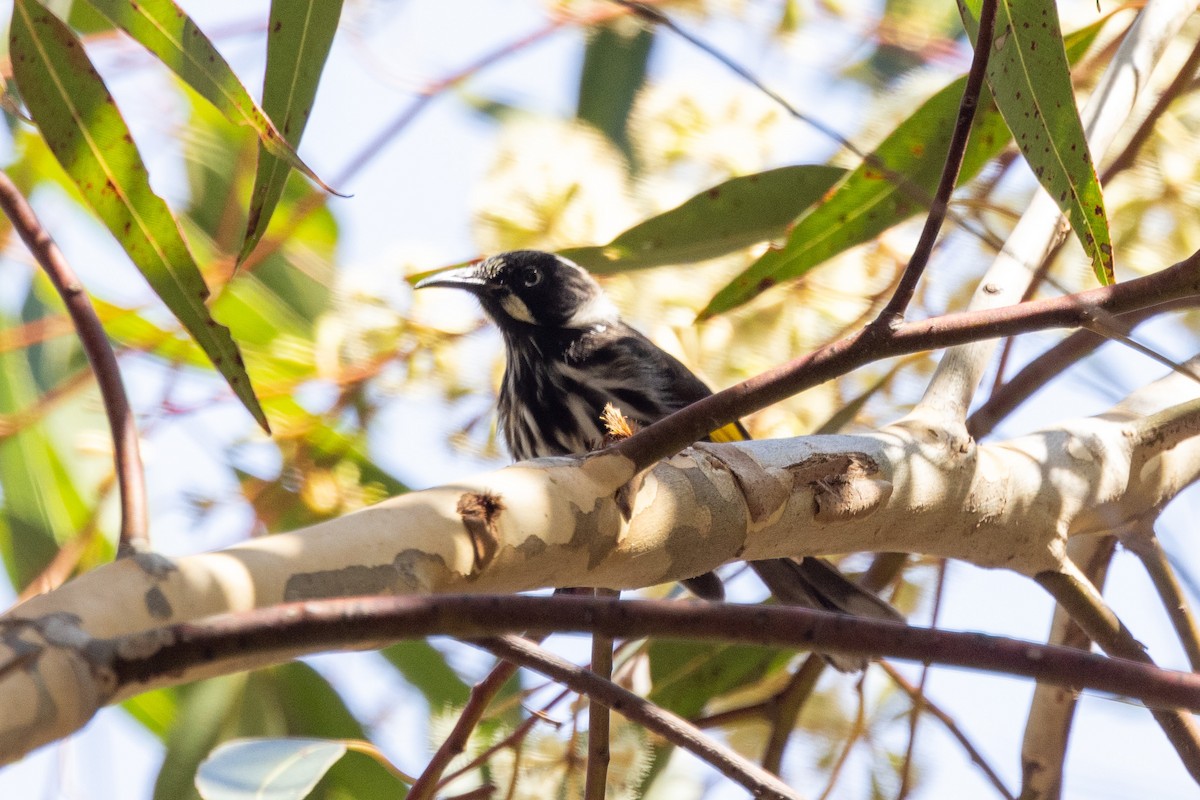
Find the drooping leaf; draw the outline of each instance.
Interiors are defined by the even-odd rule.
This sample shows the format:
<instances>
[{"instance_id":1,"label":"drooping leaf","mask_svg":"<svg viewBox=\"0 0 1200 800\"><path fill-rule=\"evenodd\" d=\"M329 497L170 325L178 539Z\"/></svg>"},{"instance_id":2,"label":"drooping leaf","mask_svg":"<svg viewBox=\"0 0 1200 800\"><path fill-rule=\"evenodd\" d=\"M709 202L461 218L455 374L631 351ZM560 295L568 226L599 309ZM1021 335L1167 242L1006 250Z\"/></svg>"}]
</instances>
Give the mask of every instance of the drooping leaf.
<instances>
[{"instance_id":1,"label":"drooping leaf","mask_svg":"<svg viewBox=\"0 0 1200 800\"><path fill-rule=\"evenodd\" d=\"M306 165L254 101L223 57L188 15L172 0L87 0L93 7L158 58L186 83L207 99L233 122L253 128L266 150L327 189L315 173Z\"/></svg>"},{"instance_id":2,"label":"drooping leaf","mask_svg":"<svg viewBox=\"0 0 1200 800\"><path fill-rule=\"evenodd\" d=\"M273 0L270 15L266 68L263 92L263 107L291 147L298 146L307 123L320 78L339 19L343 0ZM238 259L239 264L249 255L265 232L288 177L288 164L264 147L260 147L258 166L244 241Z\"/></svg>"},{"instance_id":3,"label":"drooping leaf","mask_svg":"<svg viewBox=\"0 0 1200 800\"><path fill-rule=\"evenodd\" d=\"M696 195L677 207L649 219L621 234L606 245L565 250L560 253L594 273L603 274L673 264L689 263L717 257L784 235L788 224L829 190L846 172L843 168L821 165L796 165L733 178Z\"/></svg>"},{"instance_id":4,"label":"drooping leaf","mask_svg":"<svg viewBox=\"0 0 1200 800\"><path fill-rule=\"evenodd\" d=\"M29 110L58 161L161 298L198 343L260 425L268 424L251 386L239 352L227 328L216 323L205 304L209 291L177 224L163 200L151 190L143 161L109 92L71 30L34 0L15 0L10 35L10 48L14 73Z\"/></svg>"},{"instance_id":5,"label":"drooping leaf","mask_svg":"<svg viewBox=\"0 0 1200 800\"><path fill-rule=\"evenodd\" d=\"M194 782L203 800L301 800L307 796L332 765L346 753L346 745L339 741L298 738L262 739L239 739L226 742L216 748L200 766Z\"/></svg>"},{"instance_id":6,"label":"drooping leaf","mask_svg":"<svg viewBox=\"0 0 1200 800\"><path fill-rule=\"evenodd\" d=\"M1103 285L1115 281L1111 238L1102 193L1076 104L1055 1L1051 0L1000 0L986 76L997 104L1020 149L1041 184L1059 206L1091 260L1095 274ZM977 36L980 0L964 0L960 5L964 22L973 39Z\"/></svg>"},{"instance_id":7,"label":"drooping leaf","mask_svg":"<svg viewBox=\"0 0 1200 800\"><path fill-rule=\"evenodd\" d=\"M635 156L628 133L628 120L636 95L644 83L649 55L656 35L652 28L636 28L629 34L623 26L602 26L591 32L586 45L580 78L576 116L603 132L616 147L622 151L632 165Z\"/></svg>"},{"instance_id":8,"label":"drooping leaf","mask_svg":"<svg viewBox=\"0 0 1200 800\"><path fill-rule=\"evenodd\" d=\"M884 231L926 209L939 180L966 78L959 78L935 94L887 136L867 160L839 183L819 205L813 206L795 221L783 246L770 249L751 266L720 290L699 315L702 320L739 306L774 285L795 278L843 251L872 239ZM1009 142L1009 132L987 96L980 98L958 182L968 181Z\"/></svg>"}]
</instances>

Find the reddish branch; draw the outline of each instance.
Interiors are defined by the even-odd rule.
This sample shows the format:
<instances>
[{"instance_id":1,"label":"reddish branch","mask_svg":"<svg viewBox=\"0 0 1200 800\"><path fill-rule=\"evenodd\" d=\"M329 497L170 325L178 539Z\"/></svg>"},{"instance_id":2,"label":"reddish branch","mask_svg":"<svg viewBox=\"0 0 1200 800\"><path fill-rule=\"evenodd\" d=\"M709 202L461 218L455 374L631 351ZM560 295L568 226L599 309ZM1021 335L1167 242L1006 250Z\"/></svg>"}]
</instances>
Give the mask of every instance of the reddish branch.
<instances>
[{"instance_id":1,"label":"reddish branch","mask_svg":"<svg viewBox=\"0 0 1200 800\"><path fill-rule=\"evenodd\" d=\"M146 495L136 424L122 381L116 357L97 314L84 287L53 240L41 224L32 208L6 173L0 172L0 206L61 297L71 318L91 368L95 374L113 439L115 470L122 513L119 541L119 554L124 555L149 548Z\"/></svg>"},{"instance_id":2,"label":"reddish branch","mask_svg":"<svg viewBox=\"0 0 1200 800\"><path fill-rule=\"evenodd\" d=\"M950 197L957 183L976 110L983 86L992 42L998 0L983 0L972 62L967 77L941 176L918 242L892 297L881 314L882 320L898 320L902 318L915 292L918 283L926 267L947 212Z\"/></svg>"},{"instance_id":3,"label":"reddish branch","mask_svg":"<svg viewBox=\"0 0 1200 800\"><path fill-rule=\"evenodd\" d=\"M1200 294L1200 251L1178 263L1149 276L1070 295L1031 301L1000 308L958 312L922 321L886 325L878 323L699 401L663 420L643 428L632 437L616 443L611 449L631 459L642 470L739 418L869 363L896 356L1052 328L1078 327L1090 323L1098 310L1113 314L1124 314Z\"/></svg>"},{"instance_id":4,"label":"reddish branch","mask_svg":"<svg viewBox=\"0 0 1200 800\"><path fill-rule=\"evenodd\" d=\"M1168 671L1132 661L990 635L919 628L793 607L613 600L579 596L556 597L441 595L385 597L340 598L279 605L141 632L94 645L94 653L108 652L116 684L114 689L123 694L140 684L226 658L260 655L265 663L274 652L294 655L300 642L307 653L388 639L449 635L470 638L510 631L601 633L615 638L660 637L789 647L934 663L1023 676L1054 685L1131 696L1152 707L1200 710L1200 675ZM164 643L157 648L133 647L151 641Z\"/></svg>"}]
</instances>

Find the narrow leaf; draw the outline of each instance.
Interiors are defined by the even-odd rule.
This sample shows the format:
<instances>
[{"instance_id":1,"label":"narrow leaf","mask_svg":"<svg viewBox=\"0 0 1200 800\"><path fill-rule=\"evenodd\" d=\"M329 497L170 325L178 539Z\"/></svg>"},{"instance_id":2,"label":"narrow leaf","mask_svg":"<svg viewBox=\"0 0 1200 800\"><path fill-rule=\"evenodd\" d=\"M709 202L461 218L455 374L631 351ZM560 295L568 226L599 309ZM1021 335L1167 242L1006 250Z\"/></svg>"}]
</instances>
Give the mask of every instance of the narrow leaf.
<instances>
[{"instance_id":1,"label":"narrow leaf","mask_svg":"<svg viewBox=\"0 0 1200 800\"><path fill-rule=\"evenodd\" d=\"M87 0L93 7L158 58L170 69L217 108L233 123L253 127L266 150L300 171L327 191L333 192L301 159L247 92L227 62L189 16L171 0Z\"/></svg>"},{"instance_id":2,"label":"narrow leaf","mask_svg":"<svg viewBox=\"0 0 1200 800\"><path fill-rule=\"evenodd\" d=\"M71 30L35 0L15 0L10 35L10 49L14 75L30 113L60 164L154 289L198 343L260 425L269 427L251 386L239 352L227 328L216 323L205 304L209 292L178 225L164 201L151 190L143 161L109 92Z\"/></svg>"},{"instance_id":3,"label":"narrow leaf","mask_svg":"<svg viewBox=\"0 0 1200 800\"><path fill-rule=\"evenodd\" d=\"M997 104L1020 149L1044 189L1054 198L1092 261L1093 270L1103 285L1115 281L1111 238L1101 190L1075 102L1069 66L1054 0L1000 0L986 77ZM979 0L965 0L960 7L965 25L974 39L978 32Z\"/></svg>"},{"instance_id":4,"label":"narrow leaf","mask_svg":"<svg viewBox=\"0 0 1200 800\"><path fill-rule=\"evenodd\" d=\"M872 239L889 228L924 210L939 180L966 78L960 78L939 91L889 134L868 159L832 190L825 201L807 211L792 225L785 245L767 251L760 259L718 292L699 316L702 320L739 306L777 283L797 277L841 252ZM973 178L985 164L1008 144L1009 132L987 96L981 96L959 178L960 184Z\"/></svg>"},{"instance_id":5,"label":"narrow leaf","mask_svg":"<svg viewBox=\"0 0 1200 800\"><path fill-rule=\"evenodd\" d=\"M689 263L713 258L783 236L789 223L808 206L820 199L846 172L842 168L820 165L797 165L733 178L696 195L675 208L644 221L615 238L608 245L565 250L560 253L593 272L603 274L673 264Z\"/></svg>"},{"instance_id":6,"label":"narrow leaf","mask_svg":"<svg viewBox=\"0 0 1200 800\"><path fill-rule=\"evenodd\" d=\"M652 28L636 28L628 33L623 25L606 25L593 30L586 45L580 78L576 116L600 130L622 151L632 165L635 155L628 133L628 118L637 94L645 81L647 65L655 34Z\"/></svg>"},{"instance_id":7,"label":"narrow leaf","mask_svg":"<svg viewBox=\"0 0 1200 800\"><path fill-rule=\"evenodd\" d=\"M309 117L321 75L339 20L343 0L272 0L263 93L263 108L276 123L287 144L298 146ZM288 177L288 165L265 145L261 145L245 238L238 259L239 265L251 253L264 234Z\"/></svg>"},{"instance_id":8,"label":"narrow leaf","mask_svg":"<svg viewBox=\"0 0 1200 800\"><path fill-rule=\"evenodd\" d=\"M198 791L205 800L301 800L309 794L329 768L345 754L347 747L342 742L319 739L286 738L282 739L241 739L223 743L201 764L195 780Z\"/></svg>"}]
</instances>

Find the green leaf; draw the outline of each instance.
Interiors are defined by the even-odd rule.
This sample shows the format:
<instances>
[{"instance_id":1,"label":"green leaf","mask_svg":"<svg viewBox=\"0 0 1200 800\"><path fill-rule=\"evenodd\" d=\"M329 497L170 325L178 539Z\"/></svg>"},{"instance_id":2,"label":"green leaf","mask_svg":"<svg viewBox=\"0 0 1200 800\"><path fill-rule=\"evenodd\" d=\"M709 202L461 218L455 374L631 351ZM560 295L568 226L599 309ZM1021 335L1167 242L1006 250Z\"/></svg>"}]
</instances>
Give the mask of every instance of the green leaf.
<instances>
[{"instance_id":1,"label":"green leaf","mask_svg":"<svg viewBox=\"0 0 1200 800\"><path fill-rule=\"evenodd\" d=\"M735 308L782 281L797 278L830 258L878 236L882 232L926 209L939 180L965 83L965 76L943 88L894 129L867 159L830 192L826 199L800 216L792 226L784 246L771 249L716 294L699 316L702 320ZM958 182L967 182L1009 142L1009 131L986 95L980 98Z\"/></svg>"},{"instance_id":2,"label":"green leaf","mask_svg":"<svg viewBox=\"0 0 1200 800\"><path fill-rule=\"evenodd\" d=\"M647 63L654 40L654 31L650 28L635 28L630 36L625 26L609 25L597 28L591 32L585 49L578 94L577 117L605 133L612 143L622 151L632 164L634 160L634 153L628 134L628 119L636 96L645 81Z\"/></svg>"},{"instance_id":3,"label":"green leaf","mask_svg":"<svg viewBox=\"0 0 1200 800\"><path fill-rule=\"evenodd\" d=\"M239 739L224 743L214 750L200 766L195 782L200 795L206 800L301 800L307 796L332 765L344 755L347 748L342 742L319 739L288 738L284 739Z\"/></svg>"},{"instance_id":4,"label":"green leaf","mask_svg":"<svg viewBox=\"0 0 1200 800\"><path fill-rule=\"evenodd\" d=\"M150 732L165 742L171 726L179 717L180 700L178 688L170 687L142 693L122 702L121 707Z\"/></svg>"},{"instance_id":5,"label":"green leaf","mask_svg":"<svg viewBox=\"0 0 1200 800\"><path fill-rule=\"evenodd\" d=\"M155 783L154 800L182 800L199 797L192 782L198 765L218 742L230 736L234 719L250 676L246 672L199 682L179 688L179 702L175 718L166 739L166 754Z\"/></svg>"},{"instance_id":6,"label":"green leaf","mask_svg":"<svg viewBox=\"0 0 1200 800\"><path fill-rule=\"evenodd\" d=\"M434 712L447 707L458 708L465 704L469 695L470 688L447 663L443 654L425 640L408 640L391 646L381 651L382 655L397 668L407 681L422 693Z\"/></svg>"},{"instance_id":7,"label":"green leaf","mask_svg":"<svg viewBox=\"0 0 1200 800\"><path fill-rule=\"evenodd\" d=\"M1092 263L1095 274L1103 285L1115 281L1111 238L1102 193L1075 102L1068 63L1054 0L1000 0L986 76L997 104L1020 149L1041 184L1062 210ZM965 25L973 38L977 37L980 0L962 0L960 6Z\"/></svg>"},{"instance_id":8,"label":"green leaf","mask_svg":"<svg viewBox=\"0 0 1200 800\"><path fill-rule=\"evenodd\" d=\"M171 0L87 0L93 7L158 58L170 69L235 123L252 127L266 150L299 170L324 188L329 189L302 160L254 101L220 53L187 14Z\"/></svg>"},{"instance_id":9,"label":"green leaf","mask_svg":"<svg viewBox=\"0 0 1200 800\"><path fill-rule=\"evenodd\" d=\"M704 643L655 640L649 646L652 686L649 698L655 703L684 717L690 717L700 713L711 699L732 690L745 687L769 672L782 667L791 657L792 653L776 648L740 645L715 645Z\"/></svg>"},{"instance_id":10,"label":"green leaf","mask_svg":"<svg viewBox=\"0 0 1200 800\"><path fill-rule=\"evenodd\" d=\"M252 686L253 699L259 706L247 718L240 735L250 735L249 727L260 715L281 717L286 727L279 733L295 736L364 740L369 738L361 725L348 709L341 697L321 675L304 663L295 662L255 674ZM355 752L332 767L322 780L313 797L332 798L381 798L400 797L403 787L399 780L374 759Z\"/></svg>"},{"instance_id":11,"label":"green leaf","mask_svg":"<svg viewBox=\"0 0 1200 800\"><path fill-rule=\"evenodd\" d=\"M276 123L285 140L293 146L298 146L307 123L320 78L340 16L342 0L273 0L270 15L266 70L264 78L263 108ZM260 147L258 166L251 202L245 238L238 259L239 265L251 253L265 232L288 177L288 166L266 147Z\"/></svg>"},{"instance_id":12,"label":"green leaf","mask_svg":"<svg viewBox=\"0 0 1200 800\"><path fill-rule=\"evenodd\" d=\"M14 74L30 113L56 157L87 200L155 290L197 342L264 430L268 425L243 366L240 354L227 328L216 323L205 304L209 293L196 263L168 207L150 188L144 164L121 115L74 33L35 0L15 0L10 35L10 48Z\"/></svg>"},{"instance_id":13,"label":"green leaf","mask_svg":"<svg viewBox=\"0 0 1200 800\"><path fill-rule=\"evenodd\" d=\"M606 245L565 250L560 253L595 273L603 274L673 264L689 263L714 258L785 235L788 224L805 209L821 198L846 172L843 168L821 165L797 165L733 178L696 195L675 208L651 218L624 232Z\"/></svg>"}]
</instances>

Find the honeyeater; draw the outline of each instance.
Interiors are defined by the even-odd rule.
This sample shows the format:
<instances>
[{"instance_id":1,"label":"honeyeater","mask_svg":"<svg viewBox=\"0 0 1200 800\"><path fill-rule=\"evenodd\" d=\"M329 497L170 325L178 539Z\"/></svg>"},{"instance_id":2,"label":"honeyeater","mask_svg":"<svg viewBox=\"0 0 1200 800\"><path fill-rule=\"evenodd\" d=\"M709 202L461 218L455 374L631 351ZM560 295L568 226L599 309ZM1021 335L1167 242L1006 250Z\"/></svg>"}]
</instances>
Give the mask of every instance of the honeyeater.
<instances>
[{"instance_id":1,"label":"honeyeater","mask_svg":"<svg viewBox=\"0 0 1200 800\"><path fill-rule=\"evenodd\" d=\"M499 254L467 267L442 272L420 281L415 288L450 287L465 290L477 297L484 311L503 333L507 364L498 397L499 425L511 453L518 460L583 453L598 447L605 437L601 414L609 402L633 422L646 426L712 393L686 366L621 320L616 308L595 280L582 268L561 256L539 251L525 250ZM754 562L750 564L780 601L813 608L893 620L902 618L890 605L846 578L824 559L808 557ZM721 597L721 582L709 574L685 582L695 593L710 598ZM731 424L709 435L712 441L733 441L749 438L741 424ZM835 657L830 661L842 669L861 669L862 659Z\"/></svg>"}]
</instances>

